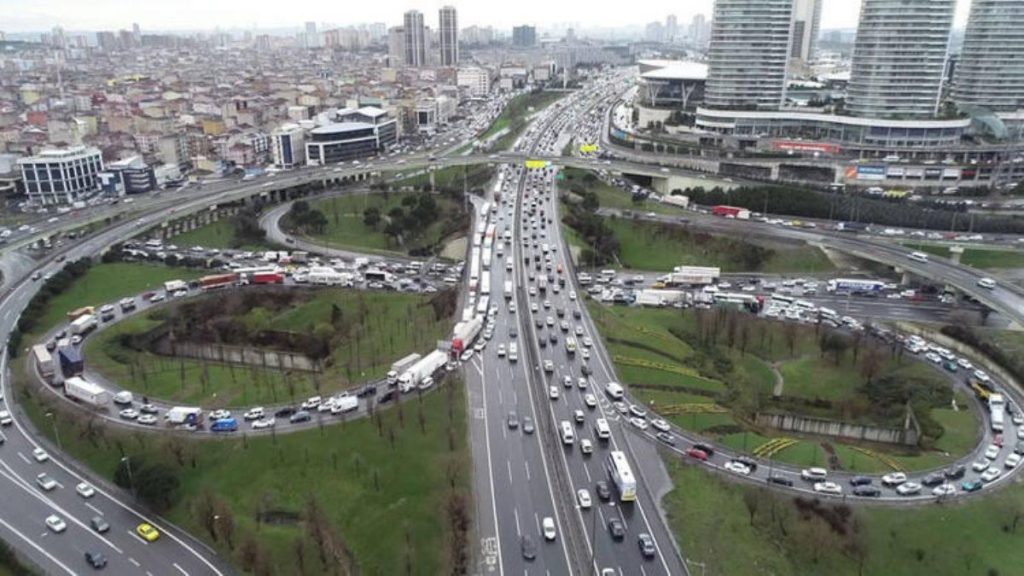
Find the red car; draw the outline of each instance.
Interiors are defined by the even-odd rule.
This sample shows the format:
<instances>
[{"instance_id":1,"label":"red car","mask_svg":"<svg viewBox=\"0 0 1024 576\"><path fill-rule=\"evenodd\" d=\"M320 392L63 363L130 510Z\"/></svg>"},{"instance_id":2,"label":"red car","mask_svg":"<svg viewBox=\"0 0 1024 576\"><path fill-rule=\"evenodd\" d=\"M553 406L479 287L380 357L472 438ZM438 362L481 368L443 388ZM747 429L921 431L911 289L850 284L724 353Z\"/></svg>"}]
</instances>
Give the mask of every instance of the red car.
<instances>
[{"instance_id":1,"label":"red car","mask_svg":"<svg viewBox=\"0 0 1024 576\"><path fill-rule=\"evenodd\" d=\"M695 448L691 448L686 451L687 455L695 459L702 461L706 461L708 457L704 451Z\"/></svg>"}]
</instances>

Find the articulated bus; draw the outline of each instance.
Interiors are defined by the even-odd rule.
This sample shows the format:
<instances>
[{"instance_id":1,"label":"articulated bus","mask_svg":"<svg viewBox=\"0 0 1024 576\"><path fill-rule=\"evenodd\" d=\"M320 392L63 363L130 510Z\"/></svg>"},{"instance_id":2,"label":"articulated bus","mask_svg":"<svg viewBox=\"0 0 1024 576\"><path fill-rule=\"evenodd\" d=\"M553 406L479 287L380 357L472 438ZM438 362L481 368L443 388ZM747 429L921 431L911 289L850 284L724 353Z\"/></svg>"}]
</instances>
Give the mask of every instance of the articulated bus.
<instances>
[{"instance_id":1,"label":"articulated bus","mask_svg":"<svg viewBox=\"0 0 1024 576\"><path fill-rule=\"evenodd\" d=\"M637 485L633 473L624 453L620 451L611 451L607 461L609 472L619 492L621 501L627 502L635 501Z\"/></svg>"}]
</instances>

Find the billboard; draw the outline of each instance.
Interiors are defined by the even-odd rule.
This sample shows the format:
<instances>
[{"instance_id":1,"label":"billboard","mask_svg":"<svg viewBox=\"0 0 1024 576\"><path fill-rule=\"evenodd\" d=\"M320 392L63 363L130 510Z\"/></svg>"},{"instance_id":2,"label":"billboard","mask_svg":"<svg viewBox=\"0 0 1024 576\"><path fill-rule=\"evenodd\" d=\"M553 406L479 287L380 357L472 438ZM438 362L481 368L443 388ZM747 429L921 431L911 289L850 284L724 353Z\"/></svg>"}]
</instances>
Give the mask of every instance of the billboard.
<instances>
[{"instance_id":1,"label":"billboard","mask_svg":"<svg viewBox=\"0 0 1024 576\"><path fill-rule=\"evenodd\" d=\"M908 178L914 178L919 179L924 176L924 169L920 167L909 167L905 169L905 176Z\"/></svg>"},{"instance_id":2,"label":"billboard","mask_svg":"<svg viewBox=\"0 0 1024 576\"><path fill-rule=\"evenodd\" d=\"M904 177L905 173L905 168L901 167L890 166L887 171L887 176L890 178L900 178Z\"/></svg>"},{"instance_id":3,"label":"billboard","mask_svg":"<svg viewBox=\"0 0 1024 576\"><path fill-rule=\"evenodd\" d=\"M545 168L550 165L550 162L543 160L529 159L525 161L525 167L528 169L540 169Z\"/></svg>"},{"instance_id":4,"label":"billboard","mask_svg":"<svg viewBox=\"0 0 1024 576\"><path fill-rule=\"evenodd\" d=\"M961 175L961 168L946 168L943 170L942 177L944 179L960 179Z\"/></svg>"},{"instance_id":5,"label":"billboard","mask_svg":"<svg viewBox=\"0 0 1024 576\"><path fill-rule=\"evenodd\" d=\"M599 148L597 144L581 144L579 147L579 151L582 153L590 153L597 152Z\"/></svg>"},{"instance_id":6,"label":"billboard","mask_svg":"<svg viewBox=\"0 0 1024 576\"><path fill-rule=\"evenodd\" d=\"M925 175L926 179L937 179L941 177L942 173L942 168L925 168Z\"/></svg>"},{"instance_id":7,"label":"billboard","mask_svg":"<svg viewBox=\"0 0 1024 576\"><path fill-rule=\"evenodd\" d=\"M837 154L841 150L839 146L834 144L814 142L810 141L774 140L769 144L773 150L780 151L789 151L805 153Z\"/></svg>"},{"instance_id":8,"label":"billboard","mask_svg":"<svg viewBox=\"0 0 1024 576\"><path fill-rule=\"evenodd\" d=\"M886 176L886 165L862 165L857 167L857 180L885 180Z\"/></svg>"}]
</instances>

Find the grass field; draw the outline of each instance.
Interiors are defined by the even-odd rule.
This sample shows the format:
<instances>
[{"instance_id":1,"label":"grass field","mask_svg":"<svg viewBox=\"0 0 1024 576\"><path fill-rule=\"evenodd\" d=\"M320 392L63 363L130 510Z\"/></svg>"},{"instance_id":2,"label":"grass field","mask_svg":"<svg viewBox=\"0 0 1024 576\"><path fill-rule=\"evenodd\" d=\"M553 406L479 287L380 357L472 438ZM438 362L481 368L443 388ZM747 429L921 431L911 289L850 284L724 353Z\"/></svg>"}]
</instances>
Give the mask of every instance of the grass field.
<instances>
[{"instance_id":1,"label":"grass field","mask_svg":"<svg viewBox=\"0 0 1024 576\"><path fill-rule=\"evenodd\" d=\"M1024 251L1018 250L1010 250L975 248L965 248L960 260L962 264L982 269L1024 268ZM907 243L908 248L944 257L950 257L949 247L944 245L917 243Z\"/></svg>"},{"instance_id":2,"label":"grass field","mask_svg":"<svg viewBox=\"0 0 1024 576\"><path fill-rule=\"evenodd\" d=\"M804 576L858 576L878 574L898 574L902 576L985 576L1017 574L1020 544L1024 534L1024 521L1013 531L1014 518L1024 516L1024 486L1016 485L983 498L974 498L962 503L913 507L857 506L842 526L847 533L839 534L816 513L800 514L790 497L771 494L759 488L725 481L672 458L667 465L677 488L663 500L674 533L692 563L704 563L704 574L747 576L798 574Z\"/></svg>"},{"instance_id":3,"label":"grass field","mask_svg":"<svg viewBox=\"0 0 1024 576\"><path fill-rule=\"evenodd\" d=\"M325 289L315 292L315 297L273 316L268 323L275 329L299 333L310 332L331 317L332 306L338 306L346 333L337 335L327 368L320 374L297 371L285 371L172 358L131 350L121 344L121 335L142 333L161 323L147 315L139 315L122 321L86 340L85 357L92 368L128 390L182 404L209 406L236 407L291 402L315 394L332 392L384 376L393 361L413 352L427 350L446 334L450 324L446 318L436 319L428 297L408 294L372 293L338 289Z\"/></svg>"},{"instance_id":4,"label":"grass field","mask_svg":"<svg viewBox=\"0 0 1024 576\"><path fill-rule=\"evenodd\" d=\"M273 248L272 243L268 242L253 244L239 244L235 239L234 226L229 219L222 219L216 222L202 226L174 237L169 241L180 247L187 247L200 246L204 248L255 250L264 250Z\"/></svg>"},{"instance_id":5,"label":"grass field","mask_svg":"<svg viewBox=\"0 0 1024 576\"><path fill-rule=\"evenodd\" d=\"M339 247L378 253L406 253L417 248L435 245L441 240L446 228L446 218L442 217L427 227L424 233L418 238L406 239L406 243L402 245L397 244L383 232L384 227L383 223L374 228L366 225L363 220L364 210L370 207L378 207L384 216L393 208L402 206L402 199L416 194L412 192L400 192L394 193L352 194L310 201L310 208L322 211L327 219L328 223L324 233L311 236L314 240ZM450 200L437 195L435 199L445 215L457 213L461 208Z\"/></svg>"},{"instance_id":6,"label":"grass field","mask_svg":"<svg viewBox=\"0 0 1024 576\"><path fill-rule=\"evenodd\" d=\"M620 243L619 257L624 267L652 271L671 271L675 266L688 265L717 266L725 272L762 272L766 273L797 272L825 272L835 269L822 250L808 246L801 246L783 249L760 248L761 258L753 258L755 245L742 240L691 232L681 227L661 225L626 219L606 219L607 223L615 233Z\"/></svg>"},{"instance_id":7,"label":"grass field","mask_svg":"<svg viewBox=\"0 0 1024 576\"><path fill-rule=\"evenodd\" d=\"M99 263L93 265L84 276L74 283L68 290L52 299L46 312L40 320L36 332L41 334L66 320L66 312L85 306L97 306L102 304L115 302L120 298L137 294L156 288L161 288L165 281L176 279L188 280L202 276L205 272L201 270L135 263Z\"/></svg>"},{"instance_id":8,"label":"grass field","mask_svg":"<svg viewBox=\"0 0 1024 576\"><path fill-rule=\"evenodd\" d=\"M466 442L465 398L462 385L456 382L431 394L403 403L401 409L378 410L379 419L365 419L286 435L200 440L102 429L85 435L81 417L54 418L65 451L103 476L111 479L122 453L136 461L162 461L175 470L180 481L175 504L164 516L208 543L243 569L246 555L261 557L262 572L250 567L245 572L290 576L339 573L329 555L326 567L319 559L309 511L316 508L326 521L317 523L336 545L350 550L359 574L376 575L453 573L453 534L448 514L454 501L469 506L469 458ZM232 522L234 549L211 537L197 503L211 499L224 507L219 522ZM43 433L51 435L52 428L43 411L64 408L40 405L32 399L23 405Z\"/></svg>"},{"instance_id":9,"label":"grass field","mask_svg":"<svg viewBox=\"0 0 1024 576\"><path fill-rule=\"evenodd\" d=\"M525 120L527 116L542 110L565 95L564 93L554 92L533 92L517 96L510 101L502 112L485 132L480 136L480 140L486 140L508 127L510 132L498 139L495 145L495 149L500 150L507 148L519 135L525 127Z\"/></svg>"}]
</instances>

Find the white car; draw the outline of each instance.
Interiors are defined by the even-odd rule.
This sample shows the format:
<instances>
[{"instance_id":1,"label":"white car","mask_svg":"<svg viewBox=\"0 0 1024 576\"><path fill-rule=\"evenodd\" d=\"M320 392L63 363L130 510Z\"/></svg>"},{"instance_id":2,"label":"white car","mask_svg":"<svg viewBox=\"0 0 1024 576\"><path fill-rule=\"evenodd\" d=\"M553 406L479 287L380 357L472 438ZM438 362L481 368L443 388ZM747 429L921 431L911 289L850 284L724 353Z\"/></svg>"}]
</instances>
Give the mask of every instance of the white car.
<instances>
[{"instance_id":1,"label":"white car","mask_svg":"<svg viewBox=\"0 0 1024 576\"><path fill-rule=\"evenodd\" d=\"M988 446L984 454L985 458L992 460L996 459L998 456L1000 451L999 447L994 444Z\"/></svg>"},{"instance_id":2,"label":"white car","mask_svg":"<svg viewBox=\"0 0 1024 576\"><path fill-rule=\"evenodd\" d=\"M499 344L497 351L497 356L501 357L505 357L506 349L504 344Z\"/></svg>"},{"instance_id":3,"label":"white car","mask_svg":"<svg viewBox=\"0 0 1024 576\"><path fill-rule=\"evenodd\" d=\"M804 469L801 472L801 478L808 481L817 481L824 480L827 476L827 470L819 467L814 467L810 468Z\"/></svg>"},{"instance_id":4,"label":"white car","mask_svg":"<svg viewBox=\"0 0 1024 576\"><path fill-rule=\"evenodd\" d=\"M0 413L0 425L4 426L8 426L12 424L13 420L9 412L3 409Z\"/></svg>"},{"instance_id":5,"label":"white car","mask_svg":"<svg viewBox=\"0 0 1024 576\"><path fill-rule=\"evenodd\" d=\"M671 429L670 425L663 419L658 418L651 420L650 425L661 432L669 432Z\"/></svg>"},{"instance_id":6,"label":"white car","mask_svg":"<svg viewBox=\"0 0 1024 576\"><path fill-rule=\"evenodd\" d=\"M980 460L972 463L972 470L975 472L982 472L988 469L990 462L987 460Z\"/></svg>"},{"instance_id":7,"label":"white car","mask_svg":"<svg viewBox=\"0 0 1024 576\"><path fill-rule=\"evenodd\" d=\"M37 448L33 450L33 457L36 461L40 463L45 462L49 460L49 456L47 452L41 448Z\"/></svg>"},{"instance_id":8,"label":"white car","mask_svg":"<svg viewBox=\"0 0 1024 576\"><path fill-rule=\"evenodd\" d=\"M646 420L642 418L637 417L633 417L628 421L634 426L640 430L647 430L648 424Z\"/></svg>"},{"instance_id":9,"label":"white car","mask_svg":"<svg viewBox=\"0 0 1024 576\"><path fill-rule=\"evenodd\" d=\"M262 418L258 420L253 421L251 425L252 429L263 429L275 427L276 421L273 417L270 418Z\"/></svg>"},{"instance_id":10,"label":"white car","mask_svg":"<svg viewBox=\"0 0 1024 576\"><path fill-rule=\"evenodd\" d=\"M581 453L584 455L590 455L593 451L593 445L590 439L581 439L579 444L580 444Z\"/></svg>"},{"instance_id":11,"label":"white car","mask_svg":"<svg viewBox=\"0 0 1024 576\"><path fill-rule=\"evenodd\" d=\"M993 467L988 469L983 473L981 475L981 480L986 483L991 482L1001 476L1002 470L998 468Z\"/></svg>"},{"instance_id":12,"label":"white car","mask_svg":"<svg viewBox=\"0 0 1024 576\"><path fill-rule=\"evenodd\" d=\"M814 490L819 493L832 494L838 495L842 493L842 487L834 482L828 481L823 482L818 482L814 484Z\"/></svg>"},{"instance_id":13,"label":"white car","mask_svg":"<svg viewBox=\"0 0 1024 576\"><path fill-rule=\"evenodd\" d=\"M589 336L585 336L584 338L583 336L582 342L585 347L591 347L593 343L590 337Z\"/></svg>"},{"instance_id":14,"label":"white car","mask_svg":"<svg viewBox=\"0 0 1024 576\"><path fill-rule=\"evenodd\" d=\"M40 473L37 477L36 482L39 487L48 492L51 491L57 487L57 482L52 478L45 473Z\"/></svg>"},{"instance_id":15,"label":"white car","mask_svg":"<svg viewBox=\"0 0 1024 576\"><path fill-rule=\"evenodd\" d=\"M921 485L915 482L908 482L901 483L896 489L897 493L902 496L914 495L920 493L921 489L922 489Z\"/></svg>"},{"instance_id":16,"label":"white car","mask_svg":"<svg viewBox=\"0 0 1024 576\"><path fill-rule=\"evenodd\" d=\"M597 405L596 397L592 394L589 393L584 395L584 401L586 405L590 408L595 408Z\"/></svg>"},{"instance_id":17,"label":"white car","mask_svg":"<svg viewBox=\"0 0 1024 576\"><path fill-rule=\"evenodd\" d=\"M931 491L934 496L948 496L955 495L957 491L956 486L950 483L944 483L944 484L937 486Z\"/></svg>"},{"instance_id":18,"label":"white car","mask_svg":"<svg viewBox=\"0 0 1024 576\"><path fill-rule=\"evenodd\" d=\"M139 416L139 412L132 408L127 408L119 411L119 418L127 420L136 420Z\"/></svg>"},{"instance_id":19,"label":"white car","mask_svg":"<svg viewBox=\"0 0 1024 576\"><path fill-rule=\"evenodd\" d=\"M542 521L542 531L545 539L549 541L554 541L556 538L556 534L555 523L551 517L545 517Z\"/></svg>"},{"instance_id":20,"label":"white car","mask_svg":"<svg viewBox=\"0 0 1024 576\"><path fill-rule=\"evenodd\" d=\"M1022 459L1021 455L1015 452L1009 455L1004 462L1004 466L1009 469L1016 468L1020 463Z\"/></svg>"},{"instance_id":21,"label":"white car","mask_svg":"<svg viewBox=\"0 0 1024 576\"><path fill-rule=\"evenodd\" d=\"M78 494L82 497L87 499L92 497L95 493L94 488L89 484L85 482L80 482L82 483L77 484L75 489Z\"/></svg>"},{"instance_id":22,"label":"white car","mask_svg":"<svg viewBox=\"0 0 1024 576\"><path fill-rule=\"evenodd\" d=\"M588 386L588 382L586 377L578 377L577 380L577 387L580 389L586 389Z\"/></svg>"},{"instance_id":23,"label":"white car","mask_svg":"<svg viewBox=\"0 0 1024 576\"><path fill-rule=\"evenodd\" d=\"M552 400L556 400L560 397L559 387L551 385L553 386L549 386L549 398Z\"/></svg>"},{"instance_id":24,"label":"white car","mask_svg":"<svg viewBox=\"0 0 1024 576\"><path fill-rule=\"evenodd\" d=\"M580 489L577 493L577 497L579 505L583 509L587 509L591 508L592 504L592 500L589 491L586 489Z\"/></svg>"},{"instance_id":25,"label":"white car","mask_svg":"<svg viewBox=\"0 0 1024 576\"><path fill-rule=\"evenodd\" d=\"M900 485L906 482L907 478L906 474L899 472L895 472L884 475L882 478L882 483L887 486L891 487Z\"/></svg>"},{"instance_id":26,"label":"white car","mask_svg":"<svg viewBox=\"0 0 1024 576\"><path fill-rule=\"evenodd\" d=\"M731 461L726 463L723 467L725 470L741 475L749 475L751 471L749 467L744 464L740 462L735 461Z\"/></svg>"},{"instance_id":27,"label":"white car","mask_svg":"<svg viewBox=\"0 0 1024 576\"><path fill-rule=\"evenodd\" d=\"M569 296L570 300L574 300L573 301L577 299L577 296L575 290L571 290L569 293Z\"/></svg>"},{"instance_id":28,"label":"white car","mask_svg":"<svg viewBox=\"0 0 1024 576\"><path fill-rule=\"evenodd\" d=\"M57 515L49 515L45 520L46 525L52 532L57 533L61 533L65 531L67 527L65 522Z\"/></svg>"},{"instance_id":29,"label":"white car","mask_svg":"<svg viewBox=\"0 0 1024 576\"><path fill-rule=\"evenodd\" d=\"M142 414L137 418L136 423L147 426L154 426L159 422L156 416L152 414Z\"/></svg>"},{"instance_id":30,"label":"white car","mask_svg":"<svg viewBox=\"0 0 1024 576\"><path fill-rule=\"evenodd\" d=\"M231 411L224 409L218 409L211 412L209 416L210 420L213 421L222 419L226 419L231 417Z\"/></svg>"}]
</instances>

